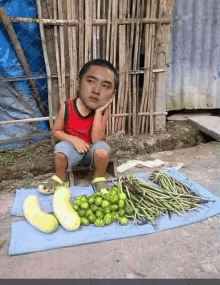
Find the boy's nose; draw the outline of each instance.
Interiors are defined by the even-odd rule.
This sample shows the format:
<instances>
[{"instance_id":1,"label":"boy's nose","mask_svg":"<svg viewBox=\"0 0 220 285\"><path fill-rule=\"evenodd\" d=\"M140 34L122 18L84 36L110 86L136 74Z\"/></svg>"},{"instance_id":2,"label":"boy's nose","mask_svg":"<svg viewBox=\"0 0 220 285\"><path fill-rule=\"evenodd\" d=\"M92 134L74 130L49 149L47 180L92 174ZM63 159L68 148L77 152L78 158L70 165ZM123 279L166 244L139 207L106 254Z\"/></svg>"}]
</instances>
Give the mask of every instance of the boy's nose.
<instances>
[{"instance_id":1,"label":"boy's nose","mask_svg":"<svg viewBox=\"0 0 220 285\"><path fill-rule=\"evenodd\" d=\"M98 84L95 84L93 88L93 92L97 94L100 94L101 88L101 84L97 83Z\"/></svg>"}]
</instances>

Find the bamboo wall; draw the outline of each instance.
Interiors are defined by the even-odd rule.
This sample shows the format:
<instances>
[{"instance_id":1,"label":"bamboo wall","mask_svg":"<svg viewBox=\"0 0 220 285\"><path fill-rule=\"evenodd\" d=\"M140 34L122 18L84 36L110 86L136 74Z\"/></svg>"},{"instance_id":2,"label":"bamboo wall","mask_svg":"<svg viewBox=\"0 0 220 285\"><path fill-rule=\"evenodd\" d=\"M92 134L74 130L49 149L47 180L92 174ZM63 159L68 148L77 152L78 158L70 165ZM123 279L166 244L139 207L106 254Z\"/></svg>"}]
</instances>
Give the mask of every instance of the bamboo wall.
<instances>
[{"instance_id":1,"label":"bamboo wall","mask_svg":"<svg viewBox=\"0 0 220 285\"><path fill-rule=\"evenodd\" d=\"M36 0L41 6L38 12L40 25L45 38L42 43L47 48L46 61L48 77L53 83L49 82L49 93L51 110L54 114L51 103L57 96L60 106L65 100L76 97L76 77L84 63L95 58L103 58L113 63L119 73L120 83L118 93L113 102L107 128L108 134L120 132L136 135L146 133L152 134L156 131L165 128L166 100L164 92L164 81L168 65L167 55L172 11L172 0L97 0L67 0L63 1L57 0ZM53 87L57 85L57 89L53 92Z\"/></svg>"}]
</instances>

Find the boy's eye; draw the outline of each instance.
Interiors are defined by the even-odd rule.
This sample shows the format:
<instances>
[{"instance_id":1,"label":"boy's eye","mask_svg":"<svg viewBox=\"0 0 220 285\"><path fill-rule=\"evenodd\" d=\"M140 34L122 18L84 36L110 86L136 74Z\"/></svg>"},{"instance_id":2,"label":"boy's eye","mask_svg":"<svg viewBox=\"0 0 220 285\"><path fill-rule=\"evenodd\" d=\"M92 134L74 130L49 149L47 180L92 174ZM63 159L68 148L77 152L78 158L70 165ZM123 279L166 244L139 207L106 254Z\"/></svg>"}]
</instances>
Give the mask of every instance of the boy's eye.
<instances>
[{"instance_id":1,"label":"boy's eye","mask_svg":"<svg viewBox=\"0 0 220 285\"><path fill-rule=\"evenodd\" d=\"M92 83L95 81L92 79L87 79L87 82Z\"/></svg>"},{"instance_id":2,"label":"boy's eye","mask_svg":"<svg viewBox=\"0 0 220 285\"><path fill-rule=\"evenodd\" d=\"M108 85L104 85L102 86L106 89L110 89L110 86Z\"/></svg>"}]
</instances>

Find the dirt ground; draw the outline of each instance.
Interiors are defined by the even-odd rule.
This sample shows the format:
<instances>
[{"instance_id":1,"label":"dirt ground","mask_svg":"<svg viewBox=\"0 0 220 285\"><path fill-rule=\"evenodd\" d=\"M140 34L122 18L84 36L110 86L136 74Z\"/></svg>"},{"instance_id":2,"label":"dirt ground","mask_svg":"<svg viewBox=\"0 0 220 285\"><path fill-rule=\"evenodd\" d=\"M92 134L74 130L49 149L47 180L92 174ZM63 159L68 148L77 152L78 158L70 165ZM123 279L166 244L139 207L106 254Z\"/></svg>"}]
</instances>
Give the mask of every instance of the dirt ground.
<instances>
[{"instance_id":1,"label":"dirt ground","mask_svg":"<svg viewBox=\"0 0 220 285\"><path fill-rule=\"evenodd\" d=\"M188 121L180 122L172 121L167 123L165 131L152 136L148 135L139 135L135 137L130 135L120 134L113 135L108 137L108 141L111 146L111 153L116 158L118 165L130 159L138 158L144 160L149 159L151 153L161 151L177 149L190 147L204 143L209 142L211 138L202 133ZM23 149L0 154L0 165L1 169L0 176L0 191L14 192L16 188L20 188L35 187L43 180L47 179L55 171L54 164L53 146L50 141L43 141L39 143Z\"/></svg>"},{"instance_id":2,"label":"dirt ground","mask_svg":"<svg viewBox=\"0 0 220 285\"><path fill-rule=\"evenodd\" d=\"M15 197L15 193L2 190L0 193L0 235L1 239L0 248L0 278L121 278L136 278L140 279L147 278L196 278L200 279L211 278L219 278L220 274L220 217L219 215L194 224L165 231L137 237L63 248L15 256L8 256L7 252L10 240L11 223L15 221L23 220L23 218L10 216L10 210ZM171 164L179 163L183 163L183 167L179 170L184 174L210 190L213 193L220 195L220 142L212 141L187 148L159 151L148 153L147 159L156 159L158 158ZM132 168L129 173L149 171L146 167L141 169Z\"/></svg>"}]
</instances>

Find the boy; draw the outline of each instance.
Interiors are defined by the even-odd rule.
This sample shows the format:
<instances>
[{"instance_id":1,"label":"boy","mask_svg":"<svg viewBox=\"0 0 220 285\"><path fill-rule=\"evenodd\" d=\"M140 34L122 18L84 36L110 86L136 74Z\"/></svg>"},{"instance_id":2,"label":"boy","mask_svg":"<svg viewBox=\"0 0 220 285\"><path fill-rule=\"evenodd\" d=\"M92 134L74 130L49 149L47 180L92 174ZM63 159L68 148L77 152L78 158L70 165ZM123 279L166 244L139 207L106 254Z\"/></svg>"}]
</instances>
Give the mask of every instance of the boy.
<instances>
[{"instance_id":1,"label":"boy","mask_svg":"<svg viewBox=\"0 0 220 285\"><path fill-rule=\"evenodd\" d=\"M110 148L109 144L105 141L105 133L108 116L108 109L118 88L118 76L117 72L111 63L102 59L96 59L88 62L83 66L79 74L78 83L78 94L77 98L67 101L60 109L52 130L52 135L57 139L61 141L55 147L55 166L56 172L47 183L38 187L39 191L46 194L54 193L57 187L62 186L68 187L67 176L66 171L70 171L72 167L79 164L90 165L91 169L95 168L92 184L95 192L107 186L107 182L105 176L106 169L109 161Z\"/></svg>"}]
</instances>

